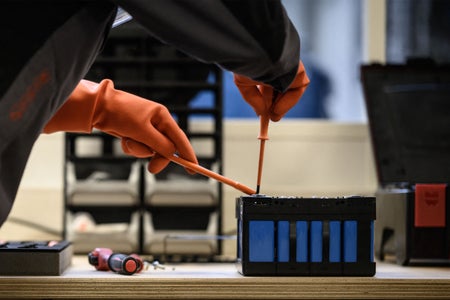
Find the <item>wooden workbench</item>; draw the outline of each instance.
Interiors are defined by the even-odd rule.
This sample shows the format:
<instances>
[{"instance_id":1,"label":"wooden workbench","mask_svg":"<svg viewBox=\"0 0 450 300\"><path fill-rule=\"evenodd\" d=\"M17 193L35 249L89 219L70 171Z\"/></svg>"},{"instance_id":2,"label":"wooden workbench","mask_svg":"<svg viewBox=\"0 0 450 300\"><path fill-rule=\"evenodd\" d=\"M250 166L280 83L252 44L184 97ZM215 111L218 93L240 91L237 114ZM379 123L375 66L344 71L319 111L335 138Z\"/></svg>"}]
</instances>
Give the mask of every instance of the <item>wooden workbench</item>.
<instances>
[{"instance_id":1,"label":"wooden workbench","mask_svg":"<svg viewBox=\"0 0 450 300\"><path fill-rule=\"evenodd\" d=\"M307 299L311 298L324 299L450 299L450 267L401 267L394 264L377 263L377 274L373 277L244 277L237 272L234 264L226 263L203 263L199 264L187 263L165 265L165 270L149 268L146 272L129 276L97 271L89 265L85 256L75 256L72 261L72 266L61 276L40 276L34 277L24 276L10 277L0 276L0 299L26 298L57 299L81 298L88 299L242 299Z\"/></svg>"}]
</instances>

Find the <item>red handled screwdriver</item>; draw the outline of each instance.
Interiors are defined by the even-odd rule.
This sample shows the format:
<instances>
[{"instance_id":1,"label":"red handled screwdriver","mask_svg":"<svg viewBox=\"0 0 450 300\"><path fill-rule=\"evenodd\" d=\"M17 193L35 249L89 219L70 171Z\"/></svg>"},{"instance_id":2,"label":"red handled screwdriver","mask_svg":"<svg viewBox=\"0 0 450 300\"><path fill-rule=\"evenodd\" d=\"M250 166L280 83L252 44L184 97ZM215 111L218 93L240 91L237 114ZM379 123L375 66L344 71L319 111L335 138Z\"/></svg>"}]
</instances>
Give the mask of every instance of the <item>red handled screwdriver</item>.
<instances>
[{"instance_id":1,"label":"red handled screwdriver","mask_svg":"<svg viewBox=\"0 0 450 300\"><path fill-rule=\"evenodd\" d=\"M139 256L135 254L127 255L119 253L113 253L112 249L106 248L96 248L88 254L88 259L90 264L94 266L96 270L103 271L108 271L110 270L117 273L125 275L131 275L140 272L144 267L144 262Z\"/></svg>"}]
</instances>

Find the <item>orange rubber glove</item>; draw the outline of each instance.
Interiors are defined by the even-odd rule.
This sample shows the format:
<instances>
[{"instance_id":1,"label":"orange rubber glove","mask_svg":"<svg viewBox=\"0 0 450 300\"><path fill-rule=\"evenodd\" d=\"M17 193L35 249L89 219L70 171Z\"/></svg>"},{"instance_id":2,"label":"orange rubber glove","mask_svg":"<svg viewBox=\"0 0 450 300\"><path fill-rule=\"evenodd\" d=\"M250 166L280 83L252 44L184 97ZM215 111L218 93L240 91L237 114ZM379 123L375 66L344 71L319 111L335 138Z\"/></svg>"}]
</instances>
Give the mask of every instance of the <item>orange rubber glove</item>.
<instances>
[{"instance_id":1,"label":"orange rubber glove","mask_svg":"<svg viewBox=\"0 0 450 300\"><path fill-rule=\"evenodd\" d=\"M83 79L71 94L69 98L46 125L43 132L50 133L58 131L75 132L91 132L95 128L122 139L121 144L125 153L141 158L153 156L148 166L148 170L152 173L157 173L164 169L170 161L166 157L171 157L176 151L180 157L192 162L198 163L193 149L186 135L179 127L165 106L123 91L115 90L111 80L104 80L97 84ZM188 169L188 173L194 173Z\"/></svg>"},{"instance_id":2,"label":"orange rubber glove","mask_svg":"<svg viewBox=\"0 0 450 300\"><path fill-rule=\"evenodd\" d=\"M270 86L250 79L242 75L234 74L234 81L245 101L252 106L258 116L264 115L262 116L268 115L272 121L279 121L300 99L310 81L306 73L302 62L300 60L296 77L284 93L279 93Z\"/></svg>"}]
</instances>

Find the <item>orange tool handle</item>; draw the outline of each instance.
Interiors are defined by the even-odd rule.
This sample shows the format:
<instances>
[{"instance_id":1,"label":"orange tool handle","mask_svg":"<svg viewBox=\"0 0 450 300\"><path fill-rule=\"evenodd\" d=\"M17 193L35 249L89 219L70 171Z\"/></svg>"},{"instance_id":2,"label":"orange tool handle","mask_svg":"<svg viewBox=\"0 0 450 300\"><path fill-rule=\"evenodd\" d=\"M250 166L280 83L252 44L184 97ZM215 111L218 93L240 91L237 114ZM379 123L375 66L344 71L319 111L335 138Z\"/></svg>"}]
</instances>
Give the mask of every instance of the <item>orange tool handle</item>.
<instances>
[{"instance_id":1,"label":"orange tool handle","mask_svg":"<svg viewBox=\"0 0 450 300\"><path fill-rule=\"evenodd\" d=\"M260 118L260 132L258 138L258 139L263 140L268 140L268 134L269 120L270 120L268 115L261 115Z\"/></svg>"},{"instance_id":2,"label":"orange tool handle","mask_svg":"<svg viewBox=\"0 0 450 300\"><path fill-rule=\"evenodd\" d=\"M270 119L269 112L266 112L266 114L261 114L260 117L260 130L258 138L260 141L260 148L258 165L257 182L256 193L259 194L260 190L262 175L264 157L265 143L269 138L268 135L268 131ZM271 98L272 106L275 101L276 101L279 94L277 90L273 90L271 95L272 99ZM266 101L267 99L263 100Z\"/></svg>"},{"instance_id":3,"label":"orange tool handle","mask_svg":"<svg viewBox=\"0 0 450 300\"><path fill-rule=\"evenodd\" d=\"M172 157L168 157L171 161L205 176L212 178L218 181L233 187L249 195L252 195L256 193L256 191L238 182L232 180L226 177L214 172L199 165L186 160L178 156L174 155Z\"/></svg>"},{"instance_id":4,"label":"orange tool handle","mask_svg":"<svg viewBox=\"0 0 450 300\"><path fill-rule=\"evenodd\" d=\"M260 192L260 188L262 176L263 165L264 155L265 145L265 141L269 139L268 136L268 132L269 122L270 120L268 115L261 115L260 118L260 132L258 138L260 141L260 149L258 165L257 182L256 193L259 194Z\"/></svg>"}]
</instances>

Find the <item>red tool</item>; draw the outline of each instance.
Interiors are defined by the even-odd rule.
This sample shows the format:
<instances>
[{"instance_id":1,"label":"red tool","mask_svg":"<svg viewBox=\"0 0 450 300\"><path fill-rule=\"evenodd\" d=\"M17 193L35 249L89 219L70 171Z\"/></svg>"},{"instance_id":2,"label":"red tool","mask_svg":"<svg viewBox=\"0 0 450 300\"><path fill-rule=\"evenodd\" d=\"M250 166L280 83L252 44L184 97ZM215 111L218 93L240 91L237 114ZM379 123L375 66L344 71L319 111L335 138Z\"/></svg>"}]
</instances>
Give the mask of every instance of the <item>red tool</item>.
<instances>
[{"instance_id":1,"label":"red tool","mask_svg":"<svg viewBox=\"0 0 450 300\"><path fill-rule=\"evenodd\" d=\"M127 275L131 275L140 272L143 268L143 263L141 259L137 255L133 254L131 255L127 255L119 253L113 253L108 260L108 265L111 270L117 273Z\"/></svg>"},{"instance_id":2,"label":"red tool","mask_svg":"<svg viewBox=\"0 0 450 300\"><path fill-rule=\"evenodd\" d=\"M102 271L108 271L110 270L117 273L126 275L130 275L141 272L144 266L142 259L136 254L127 255L119 253L113 253L112 249L106 248L96 248L88 254L88 259L90 264L94 266L97 270Z\"/></svg>"},{"instance_id":3,"label":"red tool","mask_svg":"<svg viewBox=\"0 0 450 300\"><path fill-rule=\"evenodd\" d=\"M260 132L258 138L260 141L260 149L258 165L257 184L256 190L256 194L260 193L261 180L262 176L263 164L264 158L265 142L269 139L268 134L268 130L270 119L268 112L266 113L268 114L261 114L260 117ZM273 90L271 102L273 106L273 104L276 100L279 94L277 90Z\"/></svg>"},{"instance_id":4,"label":"red tool","mask_svg":"<svg viewBox=\"0 0 450 300\"><path fill-rule=\"evenodd\" d=\"M251 188L240 183L232 180L231 179L214 172L199 165L186 160L175 155L169 158L171 161L205 176L209 177L231 186L249 195L255 194L255 190L251 189Z\"/></svg>"},{"instance_id":5,"label":"red tool","mask_svg":"<svg viewBox=\"0 0 450 300\"><path fill-rule=\"evenodd\" d=\"M269 118L267 115L261 115L260 118L260 133L258 137L260 141L260 149L258 167L257 181L256 194L260 194L260 189L262 174L264 156L265 142L268 138L268 134Z\"/></svg>"},{"instance_id":6,"label":"red tool","mask_svg":"<svg viewBox=\"0 0 450 300\"><path fill-rule=\"evenodd\" d=\"M109 271L108 260L111 255L114 252L110 249L108 248L95 248L93 251L88 254L88 259L90 264L94 266L96 270L103 271Z\"/></svg>"}]
</instances>

